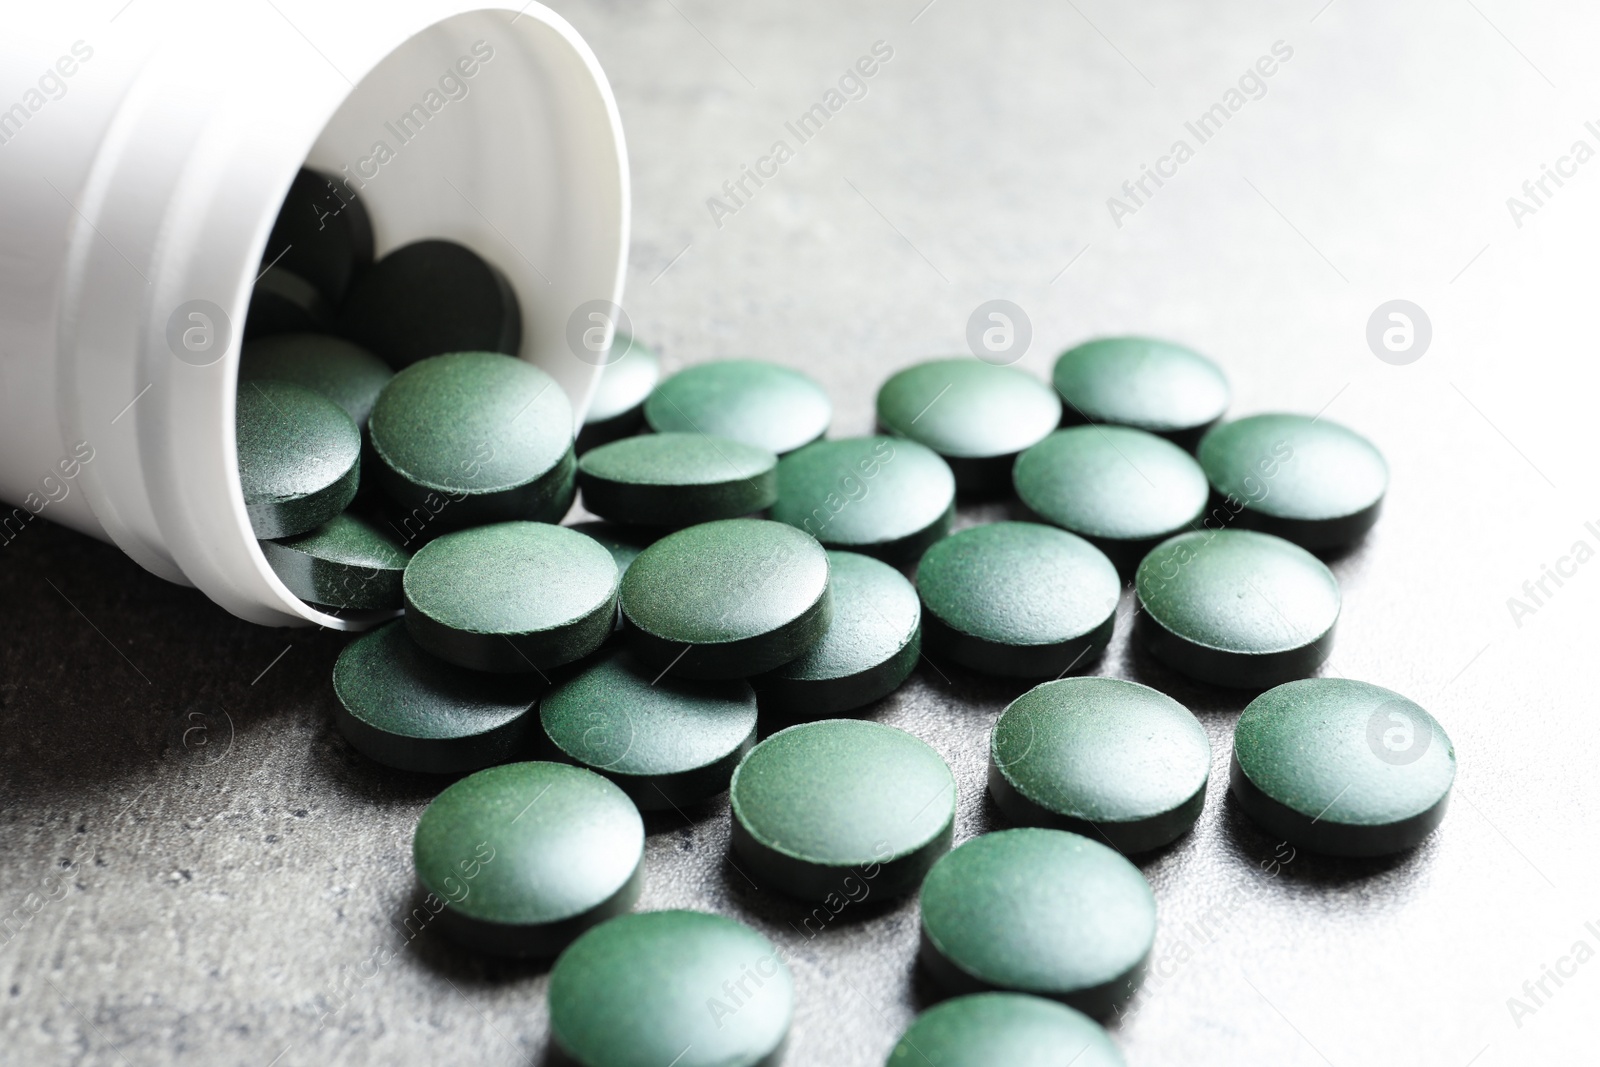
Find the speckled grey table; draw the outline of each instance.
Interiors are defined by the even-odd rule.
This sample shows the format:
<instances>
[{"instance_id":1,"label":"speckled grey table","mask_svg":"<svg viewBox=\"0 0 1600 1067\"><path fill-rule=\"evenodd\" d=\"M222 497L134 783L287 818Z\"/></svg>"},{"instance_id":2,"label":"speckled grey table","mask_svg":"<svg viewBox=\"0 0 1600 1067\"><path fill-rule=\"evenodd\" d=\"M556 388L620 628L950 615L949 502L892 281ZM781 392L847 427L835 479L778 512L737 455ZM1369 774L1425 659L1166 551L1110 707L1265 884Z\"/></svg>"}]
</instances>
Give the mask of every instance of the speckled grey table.
<instances>
[{"instance_id":1,"label":"speckled grey table","mask_svg":"<svg viewBox=\"0 0 1600 1067\"><path fill-rule=\"evenodd\" d=\"M1330 670L1410 694L1444 721L1461 757L1455 801L1442 830L1417 852L1389 862L1339 863L1282 851L1242 820L1223 792L1229 736L1243 697L1185 683L1126 646L1127 600L1111 652L1096 671L1150 682L1194 707L1212 736L1216 771L1199 828L1145 865L1161 909L1153 976L1113 1034L1132 1063L1421 1064L1454 1067L1592 1060L1600 982L1600 896L1596 888L1600 498L1594 483L1593 235L1600 220L1600 167L1574 148L1600 110L1593 8L1495 2L1069 3L712 4L704 0L560 3L613 76L633 156L635 227L627 304L639 334L659 343L671 365L751 352L811 371L833 394L839 433L867 431L875 384L913 359L963 350L967 316L982 300L1008 298L1027 310L1034 340L1021 365L1041 373L1063 345L1098 332L1139 331L1175 337L1216 355L1234 379L1236 410L1324 411L1376 439L1393 463L1391 501L1367 545L1336 564L1346 602ZM403 924L413 902L409 834L438 783L373 767L331 729L329 674L341 637L249 627L90 540L37 522L0 552L0 1062L22 1064L530 1064L545 1055L544 971L473 958ZM878 1063L931 991L915 967L915 902L852 906L808 937L802 908L745 881L724 862L728 813L724 804L652 821L643 907L703 907L748 921L791 949L799 994L789 1063L833 1067ZM959 838L996 823L982 790L985 731L1018 686L927 666L870 714L923 736L951 761L961 788ZM1365 341L1373 309L1401 297L1426 309L1433 343L1411 366L1382 363ZM803 144L787 129L876 45L892 55ZM757 165L778 173L733 200L723 186ZM280 1L284 12L316 37L316 4Z\"/></svg>"}]
</instances>

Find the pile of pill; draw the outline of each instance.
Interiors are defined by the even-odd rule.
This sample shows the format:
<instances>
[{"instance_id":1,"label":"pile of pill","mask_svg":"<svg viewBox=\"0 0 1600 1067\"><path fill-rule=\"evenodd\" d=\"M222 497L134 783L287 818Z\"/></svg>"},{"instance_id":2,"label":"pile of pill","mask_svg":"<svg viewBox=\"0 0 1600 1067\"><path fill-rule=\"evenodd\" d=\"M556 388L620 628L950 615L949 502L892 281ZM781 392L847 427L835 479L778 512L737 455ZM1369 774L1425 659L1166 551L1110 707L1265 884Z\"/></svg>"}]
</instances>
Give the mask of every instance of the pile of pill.
<instances>
[{"instance_id":1,"label":"pile of pill","mask_svg":"<svg viewBox=\"0 0 1600 1067\"><path fill-rule=\"evenodd\" d=\"M632 912L645 872L643 811L683 811L728 793L731 851L759 885L811 902L920 893L923 970L951 999L921 1014L891 1055L890 1064L967 1064L1123 1061L1099 1024L1137 992L1156 935L1157 902L1133 861L1188 834L1203 809L1212 760L1207 734L1185 706L1144 684L1087 674L1111 639L1125 582L1134 586L1136 642L1171 670L1208 684L1260 691L1236 725L1230 787L1242 810L1269 833L1323 854L1372 857L1417 846L1442 820L1456 765L1449 737L1422 707L1374 684L1313 675L1329 657L1341 597L1324 557L1356 545L1376 521L1389 477L1382 455L1362 437L1323 418L1270 413L1222 423L1230 388L1215 363L1176 344L1136 338L1099 339L1064 352L1050 382L969 358L926 361L892 375L876 395L880 436L828 440L830 398L805 374L756 361L713 361L665 377L651 349L620 336L575 446L571 403L549 376L517 358L521 317L505 277L470 250L439 240L405 246L375 262L365 213L307 171L289 194L252 307L238 390L238 452L246 508L270 565L293 594L333 610L404 613L350 642L334 667L338 729L356 750L391 768L458 776L422 814L413 840L416 875L450 937L481 953L554 958L548 992L553 1043L576 1064L757 1065L780 1055L794 1009L785 951L740 922L694 911ZM988 787L1007 828L954 846L957 782L937 750L908 732L852 715L900 687L922 657L1032 684L992 725ZM994 522L951 532L957 498L1014 497L1031 521ZM600 521L561 526L577 495Z\"/></svg>"}]
</instances>

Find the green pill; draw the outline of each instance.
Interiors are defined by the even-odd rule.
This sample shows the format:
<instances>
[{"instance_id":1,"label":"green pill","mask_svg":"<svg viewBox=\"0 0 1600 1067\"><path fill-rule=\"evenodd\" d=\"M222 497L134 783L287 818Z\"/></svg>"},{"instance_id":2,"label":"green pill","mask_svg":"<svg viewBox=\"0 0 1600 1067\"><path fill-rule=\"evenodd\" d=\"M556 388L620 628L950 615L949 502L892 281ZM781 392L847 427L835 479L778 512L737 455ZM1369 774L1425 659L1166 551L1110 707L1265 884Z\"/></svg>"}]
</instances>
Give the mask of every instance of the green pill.
<instances>
[{"instance_id":1,"label":"green pill","mask_svg":"<svg viewBox=\"0 0 1600 1067\"><path fill-rule=\"evenodd\" d=\"M832 418L832 404L821 386L804 374L773 364L749 360L725 360L690 367L667 378L651 393L643 408L647 424L657 432L693 432L735 440L782 455L822 438Z\"/></svg>"},{"instance_id":2,"label":"green pill","mask_svg":"<svg viewBox=\"0 0 1600 1067\"><path fill-rule=\"evenodd\" d=\"M1162 543L1141 562L1134 579L1140 606L1136 619L1136 636L1158 661L1192 678L1222 686L1263 689L1311 673L1329 657L1342 599L1336 578L1315 556L1283 539L1250 531L1225 530L1185 533Z\"/></svg>"},{"instance_id":3,"label":"green pill","mask_svg":"<svg viewBox=\"0 0 1600 1067\"><path fill-rule=\"evenodd\" d=\"M239 367L239 380L276 379L303 386L336 402L360 428L365 426L376 398L393 373L385 363L373 354L346 340L327 334L298 333L273 336L247 342L242 348Z\"/></svg>"},{"instance_id":4,"label":"green pill","mask_svg":"<svg viewBox=\"0 0 1600 1067\"><path fill-rule=\"evenodd\" d=\"M1027 995L1008 993L981 993L950 999L920 1014L888 1057L887 1067L1067 1067L1126 1067L1123 1058L1102 1027L1084 1014L1053 1001Z\"/></svg>"},{"instance_id":5,"label":"green pill","mask_svg":"<svg viewBox=\"0 0 1600 1067\"><path fill-rule=\"evenodd\" d=\"M586 930L631 909L640 892L644 829L641 817L624 792L603 777L581 768L549 762L518 762L478 771L446 788L423 812L414 836L413 857L420 885L430 896L424 907L437 913L440 927L454 941L474 950L503 956L551 957Z\"/></svg>"},{"instance_id":6,"label":"green pill","mask_svg":"<svg viewBox=\"0 0 1600 1067\"><path fill-rule=\"evenodd\" d=\"M805 654L821 641L833 617L827 554L815 539L787 525L766 520L731 519L692 526L656 541L634 561L621 581L621 607L641 659L658 669L688 678L734 678L762 673Z\"/></svg>"},{"instance_id":7,"label":"green pill","mask_svg":"<svg viewBox=\"0 0 1600 1067\"><path fill-rule=\"evenodd\" d=\"M639 525L680 526L742 516L768 508L777 498L777 456L764 449L694 433L665 432L631 437L594 448L579 458L577 480L587 510L615 522Z\"/></svg>"},{"instance_id":8,"label":"green pill","mask_svg":"<svg viewBox=\"0 0 1600 1067\"><path fill-rule=\"evenodd\" d=\"M915 580L924 609L925 647L967 668L996 676L1025 678L1056 677L1075 667L1092 663L1110 640L1122 585L1107 556L1081 538L1053 527L1033 523L1003 522L968 528L935 544L924 555Z\"/></svg>"},{"instance_id":9,"label":"green pill","mask_svg":"<svg viewBox=\"0 0 1600 1067\"><path fill-rule=\"evenodd\" d=\"M755 679L763 708L788 720L827 718L868 705L898 688L915 668L921 649L921 607L915 589L897 570L875 559L849 552L828 552L834 617L819 643L807 653Z\"/></svg>"},{"instance_id":10,"label":"green pill","mask_svg":"<svg viewBox=\"0 0 1600 1067\"><path fill-rule=\"evenodd\" d=\"M445 240L422 240L390 252L357 279L342 306L339 321L340 332L376 354L398 369L439 354L463 352L517 353L521 347L522 323L516 295L505 275L467 247Z\"/></svg>"},{"instance_id":11,"label":"green pill","mask_svg":"<svg viewBox=\"0 0 1600 1067\"><path fill-rule=\"evenodd\" d=\"M948 465L934 451L913 441L879 436L815 442L784 457L777 466L777 499L771 517L804 530L826 546L869 554L897 565L914 563L928 546L948 534L954 513L955 480Z\"/></svg>"},{"instance_id":12,"label":"green pill","mask_svg":"<svg viewBox=\"0 0 1600 1067\"><path fill-rule=\"evenodd\" d=\"M1011 703L999 717L990 737L989 790L1001 812L1014 824L1068 830L1107 844L1128 855L1167 845L1189 831L1202 811L1211 764L1210 744L1202 726L1184 706L1149 687L1114 678L1082 677L1043 683Z\"/></svg>"},{"instance_id":13,"label":"green pill","mask_svg":"<svg viewBox=\"0 0 1600 1067\"><path fill-rule=\"evenodd\" d=\"M1440 724L1420 706L1395 692L1367 683L1337 677L1291 681L1261 694L1247 706L1236 725L1230 787L1242 810L1265 831L1312 851L1341 856L1369 857L1392 854L1418 845L1443 821L1457 765L1453 745Z\"/></svg>"},{"instance_id":14,"label":"green pill","mask_svg":"<svg viewBox=\"0 0 1600 1067\"><path fill-rule=\"evenodd\" d=\"M643 404L660 380L660 358L654 350L626 334L617 333L591 399L578 440L579 453L636 432L643 423Z\"/></svg>"},{"instance_id":15,"label":"green pill","mask_svg":"<svg viewBox=\"0 0 1600 1067\"><path fill-rule=\"evenodd\" d=\"M1199 459L1211 484L1244 526L1270 533L1315 551L1340 550L1360 540L1376 522L1388 484L1388 468L1381 454L1366 438L1325 419L1289 414L1264 414L1236 420L1213 428L1200 443Z\"/></svg>"},{"instance_id":16,"label":"green pill","mask_svg":"<svg viewBox=\"0 0 1600 1067\"><path fill-rule=\"evenodd\" d=\"M1053 372L1053 383L1063 402L1066 423L1110 423L1132 427L1164 436L1191 450L1204 432L1223 415L1231 399L1226 376L1215 363L1187 347L1164 341L1135 337L1114 337L1094 340L1068 350L1059 357Z\"/></svg>"},{"instance_id":17,"label":"green pill","mask_svg":"<svg viewBox=\"0 0 1600 1067\"><path fill-rule=\"evenodd\" d=\"M566 514L575 494L576 459L572 446L572 410L564 393L548 374L522 361L492 352L459 352L423 360L396 375L379 394L369 421L370 438L379 461L378 476L388 496L407 509L424 509L444 529L515 519L556 522Z\"/></svg>"},{"instance_id":18,"label":"green pill","mask_svg":"<svg viewBox=\"0 0 1600 1067\"><path fill-rule=\"evenodd\" d=\"M1123 574L1131 574L1145 554L1161 540L1197 526L1210 498L1206 476L1192 456L1169 441L1144 431L1115 426L1079 426L1055 432L1019 456L1013 472L1014 487L1023 503L1040 518L1087 539L1106 554Z\"/></svg>"},{"instance_id":19,"label":"green pill","mask_svg":"<svg viewBox=\"0 0 1600 1067\"><path fill-rule=\"evenodd\" d=\"M1017 456L1046 437L1061 422L1061 402L1046 385L1017 368L991 365L968 357L924 362L895 373L881 388L877 396L877 422L885 432L923 444L946 459L961 492L988 493L1009 489L1012 466Z\"/></svg>"},{"instance_id":20,"label":"green pill","mask_svg":"<svg viewBox=\"0 0 1600 1067\"><path fill-rule=\"evenodd\" d=\"M292 183L270 234L262 262L263 269L274 264L294 273L311 283L327 300L335 304L343 300L355 275L373 262L374 245L371 221L362 201L348 184L302 167Z\"/></svg>"},{"instance_id":21,"label":"green pill","mask_svg":"<svg viewBox=\"0 0 1600 1067\"><path fill-rule=\"evenodd\" d=\"M580 1067L772 1067L779 1061L793 1014L793 980L778 948L757 932L733 920L700 912L679 910L626 915L584 934L558 958L550 974L548 995L552 1038L557 1054Z\"/></svg>"},{"instance_id":22,"label":"green pill","mask_svg":"<svg viewBox=\"0 0 1600 1067\"><path fill-rule=\"evenodd\" d=\"M956 784L948 765L931 746L907 732L867 720L836 719L800 724L774 734L756 746L734 772L730 793L733 820L731 846L752 877L765 886L796 897L830 904L898 896L915 890L932 864L950 849L957 798Z\"/></svg>"},{"instance_id":23,"label":"green pill","mask_svg":"<svg viewBox=\"0 0 1600 1067\"><path fill-rule=\"evenodd\" d=\"M1112 848L1078 835L1053 829L1023 828L985 834L968 841L936 863L924 882L921 896L922 964L952 994L999 989L1054 998L1092 1016L1103 1017L1134 995L1143 979L1155 934L1156 910L1154 897L1141 871Z\"/></svg>"},{"instance_id":24,"label":"green pill","mask_svg":"<svg viewBox=\"0 0 1600 1067\"><path fill-rule=\"evenodd\" d=\"M379 763L402 770L455 775L503 763L530 754L536 740L533 710L543 683L533 675L496 675L459 668L425 653L411 640L403 623L397 620L350 642L337 659L332 676L339 704L334 718L339 731L356 750Z\"/></svg>"},{"instance_id":25,"label":"green pill","mask_svg":"<svg viewBox=\"0 0 1600 1067\"><path fill-rule=\"evenodd\" d=\"M540 523L508 522L446 534L418 550L404 571L405 620L414 640L429 652L459 666L494 672L536 672L574 661L596 650L613 630L618 579L617 567L607 549L575 530Z\"/></svg>"},{"instance_id":26,"label":"green pill","mask_svg":"<svg viewBox=\"0 0 1600 1067\"><path fill-rule=\"evenodd\" d=\"M601 773L621 787L641 810L671 809L698 803L726 790L735 767L756 741L757 705L755 692L744 680L692 681L665 677L639 663L624 649L603 654L576 676L558 686L541 702L540 717L547 740L562 757Z\"/></svg>"},{"instance_id":27,"label":"green pill","mask_svg":"<svg viewBox=\"0 0 1600 1067\"><path fill-rule=\"evenodd\" d=\"M403 606L402 576L411 555L386 530L345 511L307 533L288 538L260 542L263 555L289 591L306 602L333 608L356 610L397 610Z\"/></svg>"},{"instance_id":28,"label":"green pill","mask_svg":"<svg viewBox=\"0 0 1600 1067\"><path fill-rule=\"evenodd\" d=\"M279 381L241 382L236 394L235 420L238 469L247 513L257 539L283 538L305 533L334 518L352 501L358 488L361 432L337 404L303 387Z\"/></svg>"},{"instance_id":29,"label":"green pill","mask_svg":"<svg viewBox=\"0 0 1600 1067\"><path fill-rule=\"evenodd\" d=\"M333 310L327 301L310 282L281 267L273 267L266 270L254 284L248 308L244 336L246 341L277 334L326 331L332 323Z\"/></svg>"}]
</instances>

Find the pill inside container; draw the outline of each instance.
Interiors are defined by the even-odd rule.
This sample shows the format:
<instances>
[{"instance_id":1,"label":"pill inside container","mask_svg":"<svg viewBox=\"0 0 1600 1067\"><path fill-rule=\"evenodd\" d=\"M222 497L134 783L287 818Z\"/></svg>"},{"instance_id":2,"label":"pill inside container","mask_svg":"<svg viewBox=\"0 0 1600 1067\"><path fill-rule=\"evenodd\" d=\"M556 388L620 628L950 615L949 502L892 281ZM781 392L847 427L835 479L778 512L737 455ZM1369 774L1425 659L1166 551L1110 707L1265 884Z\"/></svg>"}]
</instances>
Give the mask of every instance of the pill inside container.
<instances>
[{"instance_id":1,"label":"pill inside container","mask_svg":"<svg viewBox=\"0 0 1600 1067\"><path fill-rule=\"evenodd\" d=\"M196 586L240 618L275 625L311 622L347 629L368 620L333 615L295 597L268 566L248 520L238 473L234 418L239 352L255 284L265 269L288 270L266 254L281 208L303 170L316 171L359 198L370 221L374 259L419 240L450 240L475 252L505 277L519 304L523 328L514 355L545 369L570 399L575 426L581 423L599 365L588 348L568 342L569 320L590 328L589 306L614 309L620 295L629 225L627 162L615 102L594 55L561 17L535 3L515 18L458 0L374 11L356 35L322 37L320 56L271 9L206 12L130 43L125 80L93 105L101 110L51 132L63 159L81 160L79 172L52 176L80 204L86 221L63 247L54 218L61 199L40 181L50 200L12 205L43 220L14 250L60 287L28 321L7 320L4 331L38 333L37 358L0 404L13 436L55 456L61 442L89 441L97 454L73 499L52 509L52 518L115 543L146 568L170 580ZM59 402L28 413L24 398L55 395ZM96 151L111 129L126 151ZM93 236L118 232L120 253ZM151 106L155 90L183 107Z\"/></svg>"}]
</instances>

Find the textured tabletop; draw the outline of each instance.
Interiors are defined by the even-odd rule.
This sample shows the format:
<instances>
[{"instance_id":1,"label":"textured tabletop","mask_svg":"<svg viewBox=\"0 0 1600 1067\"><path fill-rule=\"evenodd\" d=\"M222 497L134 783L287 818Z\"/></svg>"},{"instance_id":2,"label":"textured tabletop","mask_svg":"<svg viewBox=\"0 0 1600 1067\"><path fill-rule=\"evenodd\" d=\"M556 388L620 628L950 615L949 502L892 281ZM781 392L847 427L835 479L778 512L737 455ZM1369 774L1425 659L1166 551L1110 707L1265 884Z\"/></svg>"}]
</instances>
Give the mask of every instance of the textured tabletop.
<instances>
[{"instance_id":1,"label":"textured tabletop","mask_svg":"<svg viewBox=\"0 0 1600 1067\"><path fill-rule=\"evenodd\" d=\"M986 300L1011 300L1027 314L1032 340L1019 366L1043 377L1061 348L1096 334L1136 332L1177 339L1217 358L1232 379L1234 412L1317 411L1372 438L1393 475L1382 519L1363 546L1333 564L1345 597L1329 673L1369 681L1409 695L1439 719L1455 743L1460 771L1444 826L1416 852L1385 861L1332 861L1280 846L1247 823L1225 793L1229 738L1246 696L1185 682L1128 645L1131 598L1125 592L1109 653L1093 672L1152 684L1195 710L1211 738L1214 773L1196 831L1144 863L1160 922L1150 980L1111 1033L1131 1064L1495 1065L1592 1060L1600 982L1600 788L1595 639L1600 632L1600 493L1594 485L1594 246L1600 198L1600 74L1591 57L1600 17L1591 7L1484 0L980 4L969 0L739 5L696 0L558 2L612 76L629 143L635 221L625 303L638 336L659 345L668 367L750 354L808 371L835 402L834 435L869 432L876 385L916 359L966 352L969 315ZM341 635L250 626L89 539L37 521L0 549L0 1063L104 1065L531 1064L546 1056L545 968L474 958L405 920L415 903L410 834L439 781L382 769L353 752L333 730L330 673ZM787 1063L831 1067L878 1064L934 990L918 968L916 900L862 902L820 919L729 866L726 798L701 811L650 817L642 908L701 908L746 921L789 950L798 999ZM1023 686L923 662L907 685L867 713L927 740L951 763L960 788L957 841L1001 824L983 789L987 730ZM1414 302L1432 325L1427 351L1406 366L1379 360L1368 340L1369 317L1395 299ZM278 0L281 11L336 60L339 43L318 39L318 4ZM1004 504L963 510L963 524L1011 516ZM865 56L873 76L839 82Z\"/></svg>"}]
</instances>

